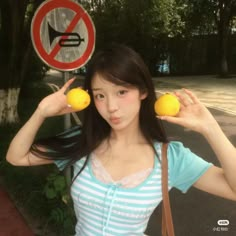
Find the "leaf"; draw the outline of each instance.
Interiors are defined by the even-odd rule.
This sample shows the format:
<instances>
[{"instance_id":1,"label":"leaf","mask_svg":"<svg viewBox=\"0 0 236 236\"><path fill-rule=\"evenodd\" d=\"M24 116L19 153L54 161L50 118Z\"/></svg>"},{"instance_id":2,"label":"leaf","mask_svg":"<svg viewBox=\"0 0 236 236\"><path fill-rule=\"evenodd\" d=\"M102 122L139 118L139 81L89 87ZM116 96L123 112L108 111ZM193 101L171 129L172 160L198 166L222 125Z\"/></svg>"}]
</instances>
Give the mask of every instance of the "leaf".
<instances>
[{"instance_id":1,"label":"leaf","mask_svg":"<svg viewBox=\"0 0 236 236\"><path fill-rule=\"evenodd\" d=\"M65 231L73 231L74 227L74 223L72 219L70 218L66 218L63 223L63 227Z\"/></svg>"},{"instance_id":2,"label":"leaf","mask_svg":"<svg viewBox=\"0 0 236 236\"><path fill-rule=\"evenodd\" d=\"M64 213L62 209L58 208L52 210L50 216L51 214L51 218L54 219L52 220L58 223L62 223L64 220Z\"/></svg>"},{"instance_id":3,"label":"leaf","mask_svg":"<svg viewBox=\"0 0 236 236\"><path fill-rule=\"evenodd\" d=\"M56 198L57 194L57 193L54 188L53 188L49 186L45 186L45 189L44 189L46 197L49 199L53 199Z\"/></svg>"},{"instance_id":4,"label":"leaf","mask_svg":"<svg viewBox=\"0 0 236 236\"><path fill-rule=\"evenodd\" d=\"M62 176L57 176L54 181L53 184L55 188L55 189L57 192L61 192L65 189L66 185L65 178Z\"/></svg>"}]
</instances>

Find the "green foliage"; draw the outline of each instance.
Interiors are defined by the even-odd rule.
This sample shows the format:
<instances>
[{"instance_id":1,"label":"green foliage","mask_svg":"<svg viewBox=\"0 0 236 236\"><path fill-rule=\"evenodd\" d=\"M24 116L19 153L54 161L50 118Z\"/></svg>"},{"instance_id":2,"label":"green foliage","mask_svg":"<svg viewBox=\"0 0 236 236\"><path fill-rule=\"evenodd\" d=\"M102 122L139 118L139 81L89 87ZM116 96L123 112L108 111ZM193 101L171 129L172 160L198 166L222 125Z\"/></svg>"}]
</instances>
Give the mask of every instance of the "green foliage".
<instances>
[{"instance_id":1,"label":"green foliage","mask_svg":"<svg viewBox=\"0 0 236 236\"><path fill-rule=\"evenodd\" d=\"M28 215L35 220L40 222L41 236L55 234L58 236L66 236L73 235L76 221L75 218L71 200L69 196L66 192L64 177L59 174L55 166L20 167L13 167L11 166L3 160L0 163L0 171L3 176L4 174L4 184L14 200L15 204L20 208L24 208ZM48 193L47 188L49 182L53 184L53 189L55 194L51 195L50 190ZM48 173L54 173L49 175L51 177L48 177ZM53 182L50 178L54 178Z\"/></svg>"},{"instance_id":2,"label":"green foliage","mask_svg":"<svg viewBox=\"0 0 236 236\"><path fill-rule=\"evenodd\" d=\"M29 167L16 167L12 166L5 161L6 152L10 142L16 133L20 128L29 118L42 98L51 93L51 90L42 82L38 82L32 81L24 86L21 92L20 99L18 106L19 113L21 118L18 124L2 126L0 128L1 141L0 144L0 167L1 179L14 200L17 206L24 209L31 218L39 221L40 225L41 236L47 235L68 236L73 234L74 232L75 219L71 201L67 191L64 179L64 176L60 175L56 166L54 165L37 166ZM57 116L46 120L40 129L37 137L46 137L61 132L64 128L64 117ZM52 186L52 194L45 192L47 186ZM60 211L56 210L58 207L62 213L55 213ZM61 220L63 214L63 224ZM53 199L53 193L55 197Z\"/></svg>"},{"instance_id":3,"label":"green foliage","mask_svg":"<svg viewBox=\"0 0 236 236\"><path fill-rule=\"evenodd\" d=\"M68 187L66 183L65 177L62 175L58 174L58 170L50 174L47 178L47 182L44 187L44 193L49 200L50 200L52 205L56 205L59 200L60 204L60 207L53 208L50 213L49 221L53 222L56 226L60 226L60 231L64 233L63 234L67 235L71 235L74 231L75 221L74 213L72 204L68 191Z\"/></svg>"},{"instance_id":4,"label":"green foliage","mask_svg":"<svg viewBox=\"0 0 236 236\"><path fill-rule=\"evenodd\" d=\"M95 1L89 2L85 1L81 1L84 7L88 10L94 21L96 29L96 48L102 48L107 44L113 42L125 43L138 51L143 57L151 70L154 71L157 62L166 50L166 45L169 38L181 34L185 25L182 19L183 12L185 9L185 5L176 2L175 0L149 0L145 1L141 0L126 0L114 1L106 0L104 1Z\"/></svg>"},{"instance_id":5,"label":"green foliage","mask_svg":"<svg viewBox=\"0 0 236 236\"><path fill-rule=\"evenodd\" d=\"M184 34L188 36L189 35L202 35L211 34L216 32L215 15L216 7L213 3L213 1L197 0L184 0L186 8L183 17L184 22L185 20L185 27Z\"/></svg>"},{"instance_id":6,"label":"green foliage","mask_svg":"<svg viewBox=\"0 0 236 236\"><path fill-rule=\"evenodd\" d=\"M28 76L33 71L36 73L40 74L43 68L43 64L39 59L35 57L30 36L30 32L31 20L34 12L36 8L43 0L36 1L30 0L22 0L18 1L10 0L0 0L0 20L1 24L0 31L0 69L3 76L0 82L0 88L3 89L11 88L20 87L22 83ZM31 79L37 78L36 76L32 76Z\"/></svg>"},{"instance_id":7,"label":"green foliage","mask_svg":"<svg viewBox=\"0 0 236 236\"><path fill-rule=\"evenodd\" d=\"M163 55L170 53L169 48L169 43L172 38L184 38L188 39L190 44L192 36L201 35L214 34L219 33L219 36L227 40L227 36L224 31L229 32L234 25L233 17L236 11L236 2L233 0L228 1L198 0L123 0L113 1L109 0L99 1L85 1L80 1L89 12L93 19L96 27L97 37L96 48L103 48L107 43L114 42L121 42L133 47L141 54L150 68L151 72L155 72L156 63L161 60ZM223 54L226 52L226 48L219 48L219 52Z\"/></svg>"},{"instance_id":8,"label":"green foliage","mask_svg":"<svg viewBox=\"0 0 236 236\"><path fill-rule=\"evenodd\" d=\"M51 173L47 178L47 183L45 186L44 191L48 199L55 199L57 196L62 197L66 194L67 196L67 191L66 184L64 176L57 175L56 173Z\"/></svg>"}]
</instances>

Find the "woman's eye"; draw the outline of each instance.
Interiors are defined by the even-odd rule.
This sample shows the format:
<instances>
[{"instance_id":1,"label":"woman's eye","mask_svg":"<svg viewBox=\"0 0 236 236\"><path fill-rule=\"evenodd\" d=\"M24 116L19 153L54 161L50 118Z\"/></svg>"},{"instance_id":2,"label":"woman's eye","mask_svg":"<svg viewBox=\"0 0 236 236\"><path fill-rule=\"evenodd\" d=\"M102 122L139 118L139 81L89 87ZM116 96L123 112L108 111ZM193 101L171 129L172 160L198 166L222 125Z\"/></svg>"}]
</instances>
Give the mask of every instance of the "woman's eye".
<instances>
[{"instance_id":1,"label":"woman's eye","mask_svg":"<svg viewBox=\"0 0 236 236\"><path fill-rule=\"evenodd\" d=\"M128 91L126 90L120 90L118 93L119 96L121 96L125 95Z\"/></svg>"},{"instance_id":2,"label":"woman's eye","mask_svg":"<svg viewBox=\"0 0 236 236\"><path fill-rule=\"evenodd\" d=\"M104 95L102 94L98 94L94 95L95 99L98 100L102 100L104 97Z\"/></svg>"}]
</instances>

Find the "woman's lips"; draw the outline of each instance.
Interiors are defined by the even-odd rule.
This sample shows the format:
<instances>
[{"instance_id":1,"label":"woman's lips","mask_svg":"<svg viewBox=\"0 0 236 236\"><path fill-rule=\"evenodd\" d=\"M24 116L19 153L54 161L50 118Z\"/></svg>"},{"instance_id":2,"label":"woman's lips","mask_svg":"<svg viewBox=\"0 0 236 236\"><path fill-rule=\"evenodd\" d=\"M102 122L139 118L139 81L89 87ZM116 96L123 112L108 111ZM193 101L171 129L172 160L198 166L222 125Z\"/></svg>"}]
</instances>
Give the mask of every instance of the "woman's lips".
<instances>
[{"instance_id":1,"label":"woman's lips","mask_svg":"<svg viewBox=\"0 0 236 236\"><path fill-rule=\"evenodd\" d=\"M120 123L120 118L118 117L110 117L110 122L114 124L116 124Z\"/></svg>"}]
</instances>

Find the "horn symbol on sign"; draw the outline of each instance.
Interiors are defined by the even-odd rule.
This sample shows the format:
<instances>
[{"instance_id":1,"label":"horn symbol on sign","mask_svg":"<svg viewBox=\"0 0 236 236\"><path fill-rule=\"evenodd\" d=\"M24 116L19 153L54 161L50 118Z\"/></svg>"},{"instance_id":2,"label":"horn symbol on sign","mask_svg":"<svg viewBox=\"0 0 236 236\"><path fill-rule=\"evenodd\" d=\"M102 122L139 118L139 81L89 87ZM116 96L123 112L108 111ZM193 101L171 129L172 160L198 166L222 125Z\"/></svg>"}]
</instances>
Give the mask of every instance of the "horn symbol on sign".
<instances>
[{"instance_id":1,"label":"horn symbol on sign","mask_svg":"<svg viewBox=\"0 0 236 236\"><path fill-rule=\"evenodd\" d=\"M50 43L50 47L55 38L60 37L67 36L71 38L60 38L59 43L60 46L63 47L73 47L80 46L81 42L84 42L84 39L80 37L81 36L77 33L69 33L65 32L63 33L56 30L48 23L48 31Z\"/></svg>"}]
</instances>

